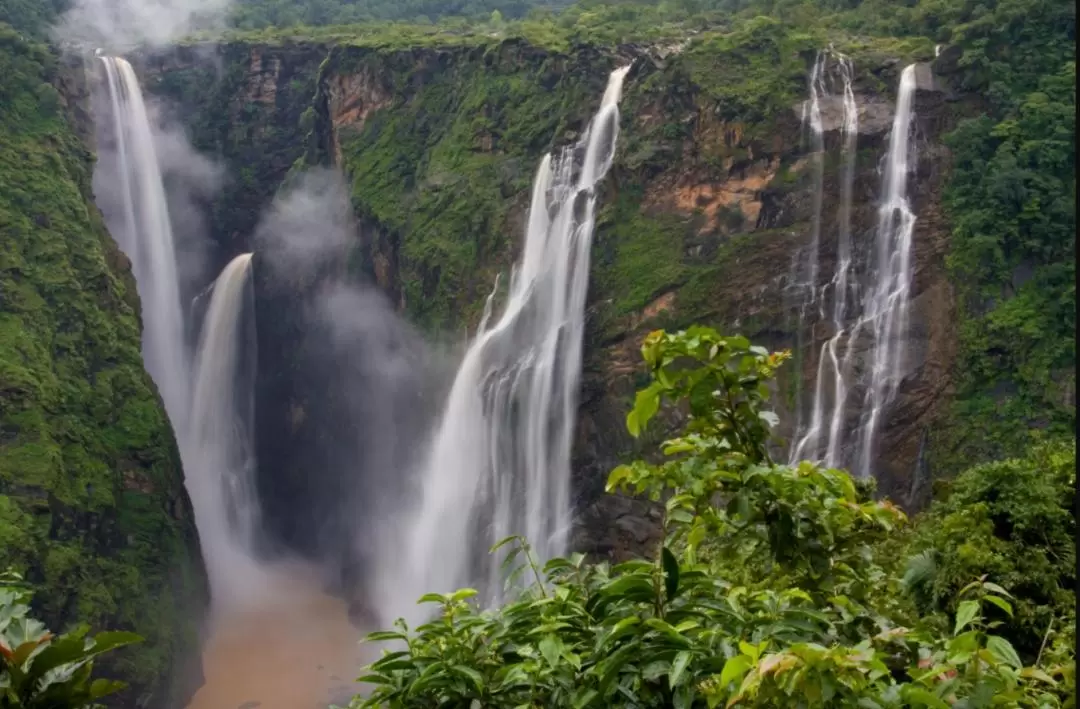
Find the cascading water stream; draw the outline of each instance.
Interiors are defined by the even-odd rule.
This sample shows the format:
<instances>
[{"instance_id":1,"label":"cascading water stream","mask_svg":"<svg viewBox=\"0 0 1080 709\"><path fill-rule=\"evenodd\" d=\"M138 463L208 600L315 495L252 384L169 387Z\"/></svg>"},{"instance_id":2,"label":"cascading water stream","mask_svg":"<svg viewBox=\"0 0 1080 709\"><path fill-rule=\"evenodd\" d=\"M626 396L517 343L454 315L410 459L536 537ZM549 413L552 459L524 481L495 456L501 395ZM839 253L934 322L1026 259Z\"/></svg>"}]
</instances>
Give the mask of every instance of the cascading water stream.
<instances>
[{"instance_id":1,"label":"cascading water stream","mask_svg":"<svg viewBox=\"0 0 1080 709\"><path fill-rule=\"evenodd\" d=\"M403 548L390 550L394 557L386 560L380 610L410 619L416 615L414 600L425 592L446 592L468 584L479 588L483 602L497 602L503 591L498 559L487 550L502 538L516 534L526 537L540 561L565 552L570 524L570 457L581 365L585 302L596 200L595 188L611 166L618 133L618 103L628 66L612 71L599 109L579 143L556 157L545 156L535 178L522 259L512 275L507 301L500 317L490 325L495 291L489 298L482 322L459 367L421 477L420 500L402 528Z\"/></svg>"},{"instance_id":2,"label":"cascading water stream","mask_svg":"<svg viewBox=\"0 0 1080 709\"><path fill-rule=\"evenodd\" d=\"M118 203L109 227L132 264L142 307L144 364L158 387L177 440L216 606L257 589L257 565L250 554L258 518L256 498L251 482L253 390L238 363L243 308L250 299L250 253L232 261L215 284L200 338L194 372L187 343L184 313L181 304L176 251L153 132L140 85L131 64L120 57L99 56L106 74L112 129L104 138L114 141L115 160L95 173L95 188L99 195L113 195Z\"/></svg>"},{"instance_id":3,"label":"cascading water stream","mask_svg":"<svg viewBox=\"0 0 1080 709\"><path fill-rule=\"evenodd\" d=\"M864 397L863 425L860 433L858 471L861 476L870 476L878 428L885 409L894 399L905 372L905 341L908 334L910 295L913 268L912 245L916 218L907 199L908 174L915 161L911 136L916 79L914 63L902 70L882 183L882 196L875 238L875 268L864 306L864 316L858 326L871 328L874 344L869 380Z\"/></svg>"},{"instance_id":4,"label":"cascading water stream","mask_svg":"<svg viewBox=\"0 0 1080 709\"><path fill-rule=\"evenodd\" d=\"M215 281L196 351L190 426L190 443L184 463L190 472L186 484L191 498L217 610L247 599L259 591L264 578L253 554L260 514L254 482L253 428L254 394L252 383L253 341L243 313L252 313L254 304L251 277L251 253L235 256Z\"/></svg>"},{"instance_id":5,"label":"cascading water stream","mask_svg":"<svg viewBox=\"0 0 1080 709\"><path fill-rule=\"evenodd\" d=\"M805 324L812 305L817 304L818 320L825 320L826 294L832 294L831 321L834 333L820 348L809 422L803 423L801 398L797 405L797 425L790 456L791 464L803 458L824 458L827 465L838 465L847 392L846 378L850 370L837 354L840 340L845 333L844 324L854 283L850 277L852 264L851 223L851 205L858 126L858 113L852 86L853 66L849 58L831 50L818 52L809 82L810 98L804 105L803 123L809 126L814 167L812 232L806 280L798 284L801 295L798 332L801 339L809 328ZM825 140L821 109L823 100L835 98L830 90L830 70L839 77L841 84L842 119L841 126L841 191L836 228L837 245L835 270L829 282L818 288L824 179Z\"/></svg>"},{"instance_id":6,"label":"cascading water stream","mask_svg":"<svg viewBox=\"0 0 1080 709\"><path fill-rule=\"evenodd\" d=\"M163 183L143 94L132 66L124 58L101 56L100 60L105 68L112 111L113 132L118 158L117 169L122 195L123 223L108 226L131 261L142 306L143 334L143 356L146 367L159 389L168 415L182 447L188 415L189 389L189 361L184 339L184 324L179 288L175 247Z\"/></svg>"}]
</instances>

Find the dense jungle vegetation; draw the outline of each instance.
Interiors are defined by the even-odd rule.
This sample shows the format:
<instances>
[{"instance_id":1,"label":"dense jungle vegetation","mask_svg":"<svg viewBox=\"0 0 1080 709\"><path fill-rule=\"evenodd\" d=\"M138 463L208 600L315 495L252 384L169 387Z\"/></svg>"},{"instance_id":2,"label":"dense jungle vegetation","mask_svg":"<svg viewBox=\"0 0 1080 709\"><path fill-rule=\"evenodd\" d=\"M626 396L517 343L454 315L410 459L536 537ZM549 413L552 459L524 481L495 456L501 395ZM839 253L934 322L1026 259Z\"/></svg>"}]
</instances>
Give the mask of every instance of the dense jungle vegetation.
<instances>
[{"instance_id":1,"label":"dense jungle vegetation","mask_svg":"<svg viewBox=\"0 0 1080 709\"><path fill-rule=\"evenodd\" d=\"M776 416L763 409L776 368L788 357L699 326L677 333L652 332L641 347L653 381L639 392L626 422L631 434L640 435L662 406L683 406L689 415L684 430L662 445L663 463L636 462L613 470L607 486L664 502L664 540L653 557L614 565L591 563L579 554L538 567L526 540L510 538L506 569L531 581L521 598L493 611L477 611L471 589L419 599L439 606L434 619L411 632L400 620L396 630L372 633L368 640L398 642L359 679L375 688L352 707L862 707L1075 707L1074 441L1038 444L1025 457L973 468L956 479L953 494L913 526L891 502L872 500L872 485L806 462L794 467L773 463L766 447Z\"/></svg>"},{"instance_id":2,"label":"dense jungle vegetation","mask_svg":"<svg viewBox=\"0 0 1080 709\"><path fill-rule=\"evenodd\" d=\"M776 465L764 447L773 423L764 386L786 359L705 327L651 335L642 349L650 377L626 423L637 436L663 407L682 405L692 413L685 429L655 456L614 470L608 487L664 502L665 539L653 557L611 567L576 556L537 567L525 539L507 541L527 592L503 608L480 613L466 591L422 599L439 607L433 623L373 635L403 644L364 672L374 693L353 706L429 707L751 707L1075 707L1075 4L1066 0L668 0L657 2L534 3L517 0L350 2L343 0L241 0L232 12L230 37L256 42L317 42L374 46L493 44L514 36L559 51L582 45L690 38L698 79L738 117L752 121L791 102L786 75L806 71L800 54L831 43L889 56L929 58L941 43L959 64L958 88L981 98L980 109L946 137L953 159L944 199L950 230L948 269L961 304L954 408L930 441L945 479L931 508L912 519L843 471ZM193 632L172 600L201 593L177 511L187 504L179 488L175 448L138 361L137 319L119 257L88 202L90 156L77 138L46 29L66 6L65 0L0 0L0 532L0 564L20 569L39 591L31 607L26 584L13 576L0 583L0 707L82 707L118 687L90 677L94 655L135 640L128 634L47 633L31 616L137 630L151 642L118 654L109 672L144 687L156 683ZM419 207L396 198L411 183L429 136L448 134L444 156L472 183L498 193L489 165L466 150L480 124L435 127L439 110L461 86L448 77L407 118L387 118L375 143L345 145L367 160L353 175L388 225L403 221ZM529 101L520 78L470 77L465 100L482 104L496 94L517 111L508 151L547 139L562 126L561 107ZM488 234L498 199L481 208L432 200L418 208L441 217L415 251L453 273L471 267L453 234ZM668 264L655 261L652 245L668 245L664 221L623 221L616 234L643 246L635 268L613 268L597 285L619 293L627 313L643 306ZM638 196L626 187L604 218L621 217ZM424 315L436 323L457 305L439 295ZM119 555L104 550L124 537L134 540ZM679 157L641 153L643 165ZM33 489L30 511L12 500Z\"/></svg>"}]
</instances>

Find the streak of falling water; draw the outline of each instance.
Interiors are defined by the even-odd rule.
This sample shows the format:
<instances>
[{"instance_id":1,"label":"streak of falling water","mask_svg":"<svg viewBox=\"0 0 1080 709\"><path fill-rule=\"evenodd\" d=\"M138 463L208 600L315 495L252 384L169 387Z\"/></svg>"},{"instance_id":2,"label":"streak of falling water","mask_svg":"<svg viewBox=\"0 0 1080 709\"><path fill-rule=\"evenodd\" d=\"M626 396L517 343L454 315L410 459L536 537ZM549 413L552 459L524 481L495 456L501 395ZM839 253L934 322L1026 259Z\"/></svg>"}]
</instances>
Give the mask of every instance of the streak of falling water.
<instances>
[{"instance_id":1,"label":"streak of falling water","mask_svg":"<svg viewBox=\"0 0 1080 709\"><path fill-rule=\"evenodd\" d=\"M618 103L628 66L612 71L599 108L578 146L542 160L535 179L522 260L514 271L507 300L501 315L491 324L494 291L485 310L485 317L458 370L423 471L417 507L402 516L402 548L387 550L378 605L383 614L416 618L415 599L425 592L447 592L467 584L479 588L483 602L497 602L503 595L498 559L487 551L497 540L513 534L525 535L541 561L565 552L570 524L570 457L581 365L585 302L596 199L595 187L611 167L618 133Z\"/></svg>"},{"instance_id":2,"label":"streak of falling water","mask_svg":"<svg viewBox=\"0 0 1080 709\"><path fill-rule=\"evenodd\" d=\"M124 58L101 56L100 60L105 67L112 110L113 133L119 158L118 168L124 215L123 225L110 224L111 231L132 263L143 314L143 356L146 368L159 389L170 420L182 445L189 401L189 361L184 339L184 326L177 271L176 254L163 183L143 94L132 66Z\"/></svg>"},{"instance_id":3,"label":"streak of falling water","mask_svg":"<svg viewBox=\"0 0 1080 709\"><path fill-rule=\"evenodd\" d=\"M838 465L847 390L848 368L837 355L839 342L844 334L844 325L852 283L850 277L852 262L851 227L851 204L858 125L857 107L852 86L853 66L849 58L832 50L818 52L809 83L811 96L804 111L804 118L808 120L813 138L814 180L813 216L809 276L803 286L804 294L800 308L798 336L803 338L809 306L817 301L819 319L825 319L825 293L832 292L831 322L835 333L822 346L819 354L809 423L803 424L801 398L797 404L798 418L796 434L790 456L791 464L805 457L820 458L823 452L827 465ZM842 119L841 192L837 220L837 264L830 281L818 291L818 280L823 193L824 132L820 109L822 97L831 96L827 79L830 58L834 59L832 68L841 80ZM826 449L822 452L822 437L828 432Z\"/></svg>"},{"instance_id":4,"label":"streak of falling water","mask_svg":"<svg viewBox=\"0 0 1080 709\"><path fill-rule=\"evenodd\" d=\"M915 157L910 139L912 126L914 97L916 89L915 65L909 65L902 71L882 184L882 195L875 241L875 268L860 327L871 327L874 343L869 382L865 393L863 425L860 433L858 471L861 476L870 476L878 430L884 410L893 401L905 371L905 340L908 334L910 293L912 277L912 242L916 218L907 199L907 179Z\"/></svg>"},{"instance_id":5,"label":"streak of falling water","mask_svg":"<svg viewBox=\"0 0 1080 709\"><path fill-rule=\"evenodd\" d=\"M235 256L215 282L196 351L190 441L186 451L187 485L192 501L216 610L246 603L265 586L262 572L252 553L259 522L259 506L254 483L254 394L251 375L254 361L253 337L248 336L244 315L254 312L251 273L252 253Z\"/></svg>"},{"instance_id":6,"label":"streak of falling water","mask_svg":"<svg viewBox=\"0 0 1080 709\"><path fill-rule=\"evenodd\" d=\"M845 334L844 324L848 315L849 297L857 294L852 292L858 283L850 278L853 265L851 234L851 209L857 149L858 125L858 110L852 86L854 71L851 60L845 57L840 63L843 79L843 102L841 200L838 229L837 266L833 281L833 304L832 317L835 333L825 345L834 376L833 406L829 427L829 434L825 458L826 465L835 467L842 464L840 458L848 390L847 379L850 375L850 363L846 358L840 363L837 354L841 337Z\"/></svg>"},{"instance_id":7,"label":"streak of falling water","mask_svg":"<svg viewBox=\"0 0 1080 709\"><path fill-rule=\"evenodd\" d=\"M178 444L216 609L259 588L257 565L249 554L258 519L255 493L251 484L253 391L249 372L239 365L242 311L251 304L250 253L234 259L215 283L192 371L179 290L176 250L151 125L139 83L131 64L120 57L99 56L106 74L116 161L95 172L95 192L119 197L119 214L108 224L125 254L131 259L142 308L144 364L159 389Z\"/></svg>"}]
</instances>

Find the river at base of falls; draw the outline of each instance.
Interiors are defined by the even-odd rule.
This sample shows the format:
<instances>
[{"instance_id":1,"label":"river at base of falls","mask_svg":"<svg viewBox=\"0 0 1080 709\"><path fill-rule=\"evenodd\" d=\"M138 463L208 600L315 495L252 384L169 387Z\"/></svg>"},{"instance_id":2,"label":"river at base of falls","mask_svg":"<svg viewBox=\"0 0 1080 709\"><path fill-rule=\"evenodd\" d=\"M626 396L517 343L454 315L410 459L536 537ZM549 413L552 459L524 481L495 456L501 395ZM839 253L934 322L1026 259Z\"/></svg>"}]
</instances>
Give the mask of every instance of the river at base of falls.
<instances>
[{"instance_id":1,"label":"river at base of falls","mask_svg":"<svg viewBox=\"0 0 1080 709\"><path fill-rule=\"evenodd\" d=\"M377 647L360 648L359 641L369 629L361 629L351 623L346 602L325 592L319 585L317 571L301 565L281 565L266 569L273 592L241 607L217 612L203 649L204 682L186 709L325 709L333 703L344 708L361 687L354 680L364 664L377 657Z\"/></svg>"}]
</instances>

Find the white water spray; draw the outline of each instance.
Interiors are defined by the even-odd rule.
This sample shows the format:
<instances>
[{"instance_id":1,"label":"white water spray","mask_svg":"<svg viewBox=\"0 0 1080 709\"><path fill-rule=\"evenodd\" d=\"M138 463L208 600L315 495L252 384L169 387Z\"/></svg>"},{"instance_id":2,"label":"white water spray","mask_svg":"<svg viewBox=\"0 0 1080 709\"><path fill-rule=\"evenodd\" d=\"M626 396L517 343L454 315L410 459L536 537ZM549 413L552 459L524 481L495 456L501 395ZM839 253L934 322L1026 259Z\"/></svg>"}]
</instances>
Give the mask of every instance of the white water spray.
<instances>
[{"instance_id":1,"label":"white water spray","mask_svg":"<svg viewBox=\"0 0 1080 709\"><path fill-rule=\"evenodd\" d=\"M157 385L179 441L183 440L189 400L189 365L184 338L184 324L180 298L175 247L163 183L143 94L132 66L123 58L102 56L100 60L105 67L112 110L113 131L118 157L117 167L122 197L124 220L122 225L110 224L110 230L131 262L142 307L143 333L143 356L146 368Z\"/></svg>"},{"instance_id":2,"label":"white water spray","mask_svg":"<svg viewBox=\"0 0 1080 709\"><path fill-rule=\"evenodd\" d=\"M801 285L804 292L799 315L801 338L808 309L811 304L818 303L818 317L823 321L827 292L832 294L831 319L833 334L820 349L809 422L803 425L801 401L798 407L798 422L790 459L792 464L803 458L823 458L828 466L838 465L847 392L848 367L838 357L839 342L845 333L844 326L849 300L854 284L852 280L851 205L858 126L858 113L852 85L854 72L851 59L830 49L818 53L810 78L810 98L804 106L804 121L811 129L814 166L814 193L809 276ZM832 97L827 79L830 69L840 79L842 108L841 139L841 192L837 218L837 244L836 267L831 280L818 290L818 282L823 195L824 129L820 111L821 98Z\"/></svg>"},{"instance_id":3,"label":"white water spray","mask_svg":"<svg viewBox=\"0 0 1080 709\"><path fill-rule=\"evenodd\" d=\"M108 225L132 263L142 308L144 364L159 389L177 441L216 608L260 590L256 564L250 553L258 521L258 507L251 479L253 442L252 429L253 391L239 364L242 310L251 302L250 253L238 257L230 263L215 284L201 335L193 375L180 297L176 250L152 128L139 83L131 64L122 58L98 55L106 74L116 155L115 174L96 174L102 192L112 192L118 187L121 214Z\"/></svg>"},{"instance_id":4,"label":"white water spray","mask_svg":"<svg viewBox=\"0 0 1080 709\"><path fill-rule=\"evenodd\" d=\"M403 527L403 548L392 550L380 603L385 614L416 618L415 599L425 592L446 592L468 584L480 589L484 603L501 599L502 581L497 557L487 552L494 543L515 533L526 537L540 561L565 552L571 519L570 490L570 457L581 365L585 302L596 201L595 187L611 166L618 133L618 103L628 66L611 73L599 110L578 145L555 157L545 156L536 174L522 259L512 275L508 298L501 316L489 327L495 293L488 300L483 320L460 365L422 474L419 503Z\"/></svg>"},{"instance_id":5,"label":"white water spray","mask_svg":"<svg viewBox=\"0 0 1080 709\"><path fill-rule=\"evenodd\" d=\"M190 439L184 466L189 470L187 486L192 499L203 552L217 609L249 600L262 586L263 575L252 553L259 524L260 514L254 482L254 393L252 385L253 349L247 341L244 314L253 312L253 293L250 274L252 253L236 256L225 268L215 282L196 351Z\"/></svg>"},{"instance_id":6,"label":"white water spray","mask_svg":"<svg viewBox=\"0 0 1080 709\"><path fill-rule=\"evenodd\" d=\"M874 342L870 376L864 399L864 421L860 437L859 474L865 477L871 474L876 436L884 410L894 399L905 372L905 340L908 334L910 293L912 277L912 240L916 218L907 199L907 179L915 157L910 139L912 126L914 97L916 89L915 65L909 65L902 71L882 184L882 195L875 241L875 268L871 287L864 305L864 317L859 326L871 328Z\"/></svg>"}]
</instances>

